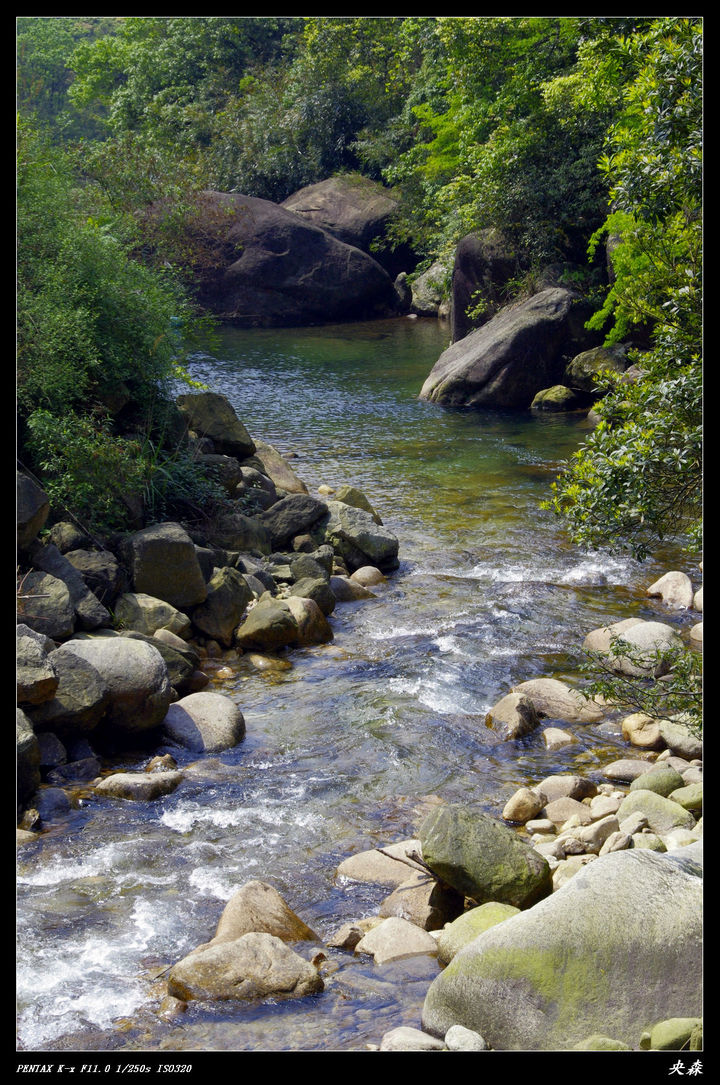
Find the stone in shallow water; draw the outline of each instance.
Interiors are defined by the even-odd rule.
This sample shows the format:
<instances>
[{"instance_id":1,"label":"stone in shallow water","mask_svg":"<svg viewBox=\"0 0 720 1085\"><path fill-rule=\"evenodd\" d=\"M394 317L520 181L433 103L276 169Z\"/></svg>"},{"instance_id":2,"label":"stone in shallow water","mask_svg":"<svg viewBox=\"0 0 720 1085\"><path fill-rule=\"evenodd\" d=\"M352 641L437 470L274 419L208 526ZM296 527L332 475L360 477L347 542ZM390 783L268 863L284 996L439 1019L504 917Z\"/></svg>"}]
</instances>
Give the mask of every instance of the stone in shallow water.
<instances>
[{"instance_id":1,"label":"stone in shallow water","mask_svg":"<svg viewBox=\"0 0 720 1085\"><path fill-rule=\"evenodd\" d=\"M269 997L284 998L297 998L323 991L324 983L316 967L295 952L280 939L266 933L250 932L233 941L211 944L192 952L171 969L168 980L168 994L183 1001L198 1000L220 1001L233 1000L247 1001Z\"/></svg>"}]
</instances>

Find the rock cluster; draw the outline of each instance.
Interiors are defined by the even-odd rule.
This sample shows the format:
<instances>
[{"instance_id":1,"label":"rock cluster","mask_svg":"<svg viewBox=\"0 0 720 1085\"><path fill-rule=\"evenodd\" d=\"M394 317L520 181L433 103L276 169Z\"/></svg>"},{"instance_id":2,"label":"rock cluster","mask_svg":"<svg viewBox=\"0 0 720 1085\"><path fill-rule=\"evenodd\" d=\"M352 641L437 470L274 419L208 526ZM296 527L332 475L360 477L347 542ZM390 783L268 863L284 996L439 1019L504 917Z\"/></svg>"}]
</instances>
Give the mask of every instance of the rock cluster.
<instances>
[{"instance_id":1,"label":"rock cluster","mask_svg":"<svg viewBox=\"0 0 720 1085\"><path fill-rule=\"evenodd\" d=\"M18 471L18 545L17 706L18 809L35 828L43 819L30 817L29 803L37 815L38 786L54 773L63 786L92 781L100 772L98 754L163 741L192 752L216 752L236 745L245 735L244 715L230 697L208 691L207 657L280 652L296 647L323 644L334 639L330 618L337 604L371 598L398 563L398 541L363 494L352 486L341 487L328 501L310 495L290 465L272 446L251 438L225 396L204 392L179 396L177 403L196 453L223 482L229 495L224 513L201 530L172 522L154 524L109 540L98 540L66 520L53 523L48 497L30 476ZM102 784L102 793L125 798L145 798L163 793L159 781L110 779ZM172 771L163 784L177 786L178 776Z\"/></svg>"}]
</instances>

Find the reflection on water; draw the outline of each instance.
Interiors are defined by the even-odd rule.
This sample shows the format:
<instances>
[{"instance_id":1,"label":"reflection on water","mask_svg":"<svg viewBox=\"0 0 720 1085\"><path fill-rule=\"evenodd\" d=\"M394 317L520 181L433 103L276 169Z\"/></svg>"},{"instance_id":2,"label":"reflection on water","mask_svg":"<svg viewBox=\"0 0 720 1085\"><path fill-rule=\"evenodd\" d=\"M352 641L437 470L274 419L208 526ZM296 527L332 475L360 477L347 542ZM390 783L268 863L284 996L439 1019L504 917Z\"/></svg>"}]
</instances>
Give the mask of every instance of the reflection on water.
<instances>
[{"instance_id":1,"label":"reflection on water","mask_svg":"<svg viewBox=\"0 0 720 1085\"><path fill-rule=\"evenodd\" d=\"M592 772L618 752L620 737L587 725L575 729L576 743L551 754L537 734L516 743L489 743L483 716L515 683L541 674L576 679L581 641L586 631L622 617L657 615L643 591L658 569L575 550L539 504L558 465L588 433L582 418L449 411L417 400L418 389L446 343L445 332L434 320L398 320L333 328L225 331L189 365L192 376L228 396L251 434L278 447L310 488L351 484L362 488L401 543L401 567L370 601L339 605L332 616L334 643L288 654L288 669L260 672L245 658L213 687L235 698L246 718L247 736L237 749L203 760L172 751L188 775L177 792L154 803L138 804L86 795L64 824L19 853L18 926L19 1045L25 1050L363 1050L399 1024L418 1025L425 991L438 966L433 959L417 958L380 968L339 951L330 951L325 993L296 1003L193 1005L183 1017L166 1022L156 1015L163 969L212 935L225 902L249 878L267 879L323 938L345 921L374 913L387 890L335 880L335 869L348 854L412 835L434 798L474 803L497 815L513 790L553 772Z\"/></svg>"}]
</instances>

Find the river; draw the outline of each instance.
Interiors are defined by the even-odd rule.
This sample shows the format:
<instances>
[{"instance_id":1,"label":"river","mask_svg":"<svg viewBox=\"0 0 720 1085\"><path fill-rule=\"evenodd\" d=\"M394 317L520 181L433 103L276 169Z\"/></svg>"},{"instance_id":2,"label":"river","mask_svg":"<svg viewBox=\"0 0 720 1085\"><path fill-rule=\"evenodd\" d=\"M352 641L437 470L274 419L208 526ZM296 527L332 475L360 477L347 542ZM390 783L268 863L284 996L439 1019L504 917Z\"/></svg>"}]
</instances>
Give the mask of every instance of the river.
<instances>
[{"instance_id":1,"label":"river","mask_svg":"<svg viewBox=\"0 0 720 1085\"><path fill-rule=\"evenodd\" d=\"M598 625L632 616L658 618L661 608L644 590L667 566L581 551L567 541L555 516L539 507L558 466L590 432L583 416L451 411L418 400L418 390L448 340L446 329L435 320L399 320L320 328L246 331L225 328L190 360L190 375L229 397L250 434L271 443L290 460L310 490L352 484L363 490L400 542L400 566L372 600L338 606L332 617L333 643L288 653L286 670L260 673L244 660L210 686L236 699L246 719L247 735L238 748L204 760L174 751L188 778L173 795L145 805L80 793L76 810L18 853L18 1048L27 1051L363 1051L401 1023L418 1027L424 994L439 966L425 956L378 968L364 958L328 949L326 988L320 996L294 1002L192 1004L185 1015L166 1021L156 1014L163 970L211 936L226 900L249 879L267 880L321 937L329 937L344 921L372 914L388 891L336 879L336 867L349 854L414 835L425 810L438 799L474 804L498 816L512 791L554 772L592 773L626 749L615 727L574 725L575 744L550 753L538 732L518 742L489 746L482 741L483 714L517 682L540 675L578 681L583 636ZM117 766L132 768L143 762L128 759Z\"/></svg>"}]
</instances>

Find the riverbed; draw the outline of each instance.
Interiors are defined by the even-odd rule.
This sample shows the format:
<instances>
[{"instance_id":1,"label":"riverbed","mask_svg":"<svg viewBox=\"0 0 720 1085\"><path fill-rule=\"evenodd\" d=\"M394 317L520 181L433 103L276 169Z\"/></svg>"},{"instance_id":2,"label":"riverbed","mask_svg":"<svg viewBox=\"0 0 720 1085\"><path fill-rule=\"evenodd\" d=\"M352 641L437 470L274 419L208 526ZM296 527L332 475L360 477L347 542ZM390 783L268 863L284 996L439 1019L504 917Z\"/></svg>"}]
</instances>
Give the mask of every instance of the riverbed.
<instances>
[{"instance_id":1,"label":"riverbed","mask_svg":"<svg viewBox=\"0 0 720 1085\"><path fill-rule=\"evenodd\" d=\"M512 791L554 772L594 773L626 749L616 726L572 725L575 743L551 753L538 732L518 742L487 745L481 726L486 712L518 682L542 675L578 682L584 633L603 624L632 616L669 620L659 601L647 599L644 589L669 567L665 558L640 565L629 557L584 552L570 544L553 514L539 507L560 464L590 432L584 415L449 411L418 399L418 390L448 341L447 328L435 320L402 319L332 327L249 331L224 328L189 360L190 375L229 398L251 435L275 445L312 492L349 484L362 489L400 543L400 567L369 601L339 604L331 618L333 643L282 654L283 668L260 673L242 657L226 671L211 670L212 686L236 700L247 721L245 741L220 756L203 758L172 750L187 779L175 793L150 804L125 802L78 791L74 812L18 853L18 1047L28 1051L363 1051L398 1024L418 1027L424 994L439 965L423 957L380 967L340 950L327 950L325 992L297 1002L194 1004L177 1019L158 1016L164 970L211 935L226 901L248 879L267 880L323 939L347 920L373 914L388 890L337 879L336 867L348 854L413 836L425 811L439 800L471 803L498 817ZM117 767L142 765L130 757Z\"/></svg>"}]
</instances>

